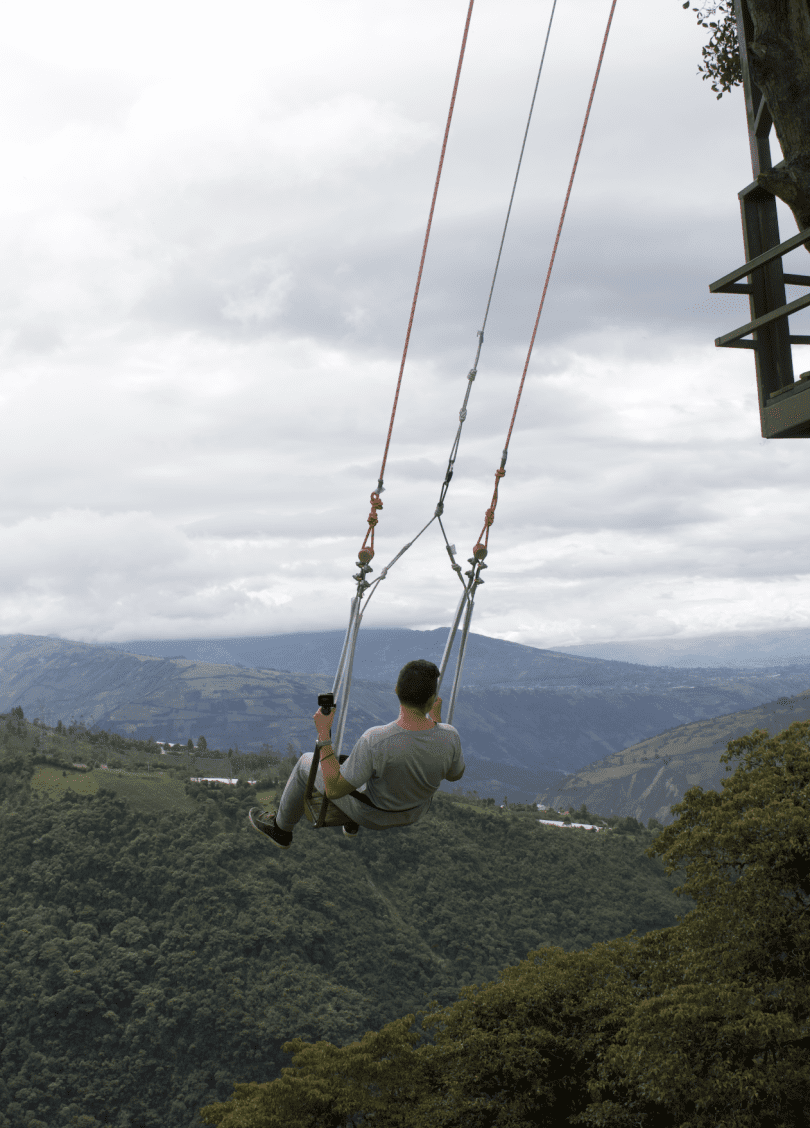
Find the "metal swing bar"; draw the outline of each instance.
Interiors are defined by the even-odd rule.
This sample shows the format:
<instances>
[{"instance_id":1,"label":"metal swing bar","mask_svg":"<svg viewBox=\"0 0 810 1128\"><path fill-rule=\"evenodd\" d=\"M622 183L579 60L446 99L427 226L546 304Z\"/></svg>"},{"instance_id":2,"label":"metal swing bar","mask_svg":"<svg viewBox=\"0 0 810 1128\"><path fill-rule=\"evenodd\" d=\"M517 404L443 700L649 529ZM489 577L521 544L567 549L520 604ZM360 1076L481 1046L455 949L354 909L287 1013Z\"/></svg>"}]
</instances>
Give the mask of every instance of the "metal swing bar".
<instances>
[{"instance_id":1,"label":"metal swing bar","mask_svg":"<svg viewBox=\"0 0 810 1128\"><path fill-rule=\"evenodd\" d=\"M332 688L333 699L337 703L342 690L342 707L339 711L337 734L333 741L334 753L341 763L340 751L344 734L351 686L352 669L357 638L365 607L361 607L361 598L358 594L352 601L349 622ZM463 593L445 646L437 689L441 686L458 626L465 604L467 608L448 710L446 723L451 724L458 691L474 604L474 594L476 586L484 581L478 579L478 571L487 566L481 561L478 568L473 567L467 574L470 578ZM311 762L305 797L305 804L312 802L319 760L316 748ZM324 793L321 803L320 810L313 823L316 828L324 827L330 801ZM366 606L373 592L365 600ZM375 581L375 586L383 577Z\"/></svg>"}]
</instances>

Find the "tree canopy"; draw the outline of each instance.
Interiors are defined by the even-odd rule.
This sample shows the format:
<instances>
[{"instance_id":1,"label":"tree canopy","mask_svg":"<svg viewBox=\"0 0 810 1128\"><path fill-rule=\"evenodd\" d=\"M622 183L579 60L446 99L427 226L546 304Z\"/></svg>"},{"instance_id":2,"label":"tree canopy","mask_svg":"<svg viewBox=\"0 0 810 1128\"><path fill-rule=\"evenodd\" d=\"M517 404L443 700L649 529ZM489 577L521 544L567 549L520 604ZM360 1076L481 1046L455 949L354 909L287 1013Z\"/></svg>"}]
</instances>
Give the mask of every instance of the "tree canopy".
<instances>
[{"instance_id":1,"label":"tree canopy","mask_svg":"<svg viewBox=\"0 0 810 1128\"><path fill-rule=\"evenodd\" d=\"M273 801L272 789L191 782L194 766L135 741L91 743L87 731L51 731L14 713L0 725L0 1128L202 1128L196 1110L230 1097L236 1083L265 1085L283 1076L291 1038L338 1055L372 1032L373 1048L387 1025L423 1006L453 1004L463 986L494 981L502 969L518 967L532 949L553 946L562 956L634 930L641 934L669 926L678 918L677 879L643 853L661 826L644 827L633 818L609 818L603 832L544 827L536 809L438 793L428 815L416 825L346 840L339 829L315 831L302 819L289 852L279 852L251 828L245 815L253 804ZM118 770L89 769L97 754ZM586 823L595 819L584 807L571 815ZM327 1086L324 1107L334 1101Z\"/></svg>"},{"instance_id":2,"label":"tree canopy","mask_svg":"<svg viewBox=\"0 0 810 1128\"><path fill-rule=\"evenodd\" d=\"M694 9L699 26L712 30L709 43L702 48L703 64L697 67L704 81L710 80L718 100L734 87L742 83L738 37L733 0L718 0L704 4L700 9ZM690 0L682 4L684 9L690 9ZM710 19L719 12L717 19Z\"/></svg>"},{"instance_id":3,"label":"tree canopy","mask_svg":"<svg viewBox=\"0 0 810 1128\"><path fill-rule=\"evenodd\" d=\"M694 898L696 907L669 928L592 945L576 953L545 945L486 985L465 987L455 1005L423 1011L422 1029L437 1027L434 1041L418 1047L411 1014L343 1048L295 1039L284 1047L296 1055L280 1079L265 1085L237 1085L232 1100L200 1110L203 1121L223 1128L342 1128L359 1116L390 1128L479 1128L584 1125L690 1128L799 1128L807 1125L807 1063L810 1046L810 722L799 722L773 738L761 729L730 743L722 760L743 757L721 792L691 788L673 810L680 818L660 833L645 854L662 856L670 873L685 865L686 879L675 892Z\"/></svg>"}]
</instances>

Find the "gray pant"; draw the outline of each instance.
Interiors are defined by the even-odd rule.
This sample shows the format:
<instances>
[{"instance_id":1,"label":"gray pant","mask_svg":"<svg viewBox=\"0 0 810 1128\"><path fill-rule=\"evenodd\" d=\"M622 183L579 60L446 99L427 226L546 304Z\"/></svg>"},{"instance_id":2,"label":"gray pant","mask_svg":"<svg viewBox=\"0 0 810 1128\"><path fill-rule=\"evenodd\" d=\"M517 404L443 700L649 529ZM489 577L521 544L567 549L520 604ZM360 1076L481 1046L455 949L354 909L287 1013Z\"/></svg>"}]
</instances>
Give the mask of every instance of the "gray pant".
<instances>
[{"instance_id":1,"label":"gray pant","mask_svg":"<svg viewBox=\"0 0 810 1128\"><path fill-rule=\"evenodd\" d=\"M276 822L281 830L291 831L305 813L304 802L313 753L305 753L300 756L291 773L281 797L276 815ZM328 800L359 825L371 829L386 829L410 824L418 820L430 804L405 813L379 811L363 803L350 794L336 800ZM314 789L325 795L325 785L320 764L315 775ZM364 793L367 787L364 783L357 790Z\"/></svg>"},{"instance_id":2,"label":"gray pant","mask_svg":"<svg viewBox=\"0 0 810 1128\"><path fill-rule=\"evenodd\" d=\"M313 753L305 753L300 756L291 773L280 800L276 816L276 823L282 830L291 831L305 813L304 802ZM329 800L360 825L365 825L361 818L353 813L356 808L362 808L363 804L352 797L345 797L338 800ZM325 784L320 764L315 775L314 787L321 795L325 795ZM350 805L344 801L349 798Z\"/></svg>"}]
</instances>

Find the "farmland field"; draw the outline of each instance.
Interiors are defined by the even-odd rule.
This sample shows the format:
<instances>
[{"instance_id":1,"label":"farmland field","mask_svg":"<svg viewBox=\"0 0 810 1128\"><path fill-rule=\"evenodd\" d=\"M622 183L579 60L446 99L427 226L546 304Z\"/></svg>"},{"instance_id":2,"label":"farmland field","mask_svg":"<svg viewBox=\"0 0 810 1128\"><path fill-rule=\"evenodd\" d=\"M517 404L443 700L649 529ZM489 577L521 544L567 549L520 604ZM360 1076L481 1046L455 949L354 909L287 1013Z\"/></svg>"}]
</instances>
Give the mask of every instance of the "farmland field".
<instances>
[{"instance_id":1,"label":"farmland field","mask_svg":"<svg viewBox=\"0 0 810 1128\"><path fill-rule=\"evenodd\" d=\"M64 770L44 765L36 770L31 782L34 789L57 801L68 789L80 795L96 794L101 787L114 790L117 796L129 802L134 810L150 813L162 813L168 811L193 812L196 803L185 793L184 781L169 777L168 773L156 771L148 772L142 771L134 772L106 769L97 769L89 771ZM280 792L264 789L257 794L257 804L272 803Z\"/></svg>"},{"instance_id":2,"label":"farmland field","mask_svg":"<svg viewBox=\"0 0 810 1128\"><path fill-rule=\"evenodd\" d=\"M69 790L81 795L94 794L102 787L113 790L117 796L129 802L134 809L146 813L162 813L170 810L189 812L194 811L194 801L185 794L184 783L161 772L128 772L112 770L66 771L47 766L38 769L32 779L32 787L56 799Z\"/></svg>"}]
</instances>

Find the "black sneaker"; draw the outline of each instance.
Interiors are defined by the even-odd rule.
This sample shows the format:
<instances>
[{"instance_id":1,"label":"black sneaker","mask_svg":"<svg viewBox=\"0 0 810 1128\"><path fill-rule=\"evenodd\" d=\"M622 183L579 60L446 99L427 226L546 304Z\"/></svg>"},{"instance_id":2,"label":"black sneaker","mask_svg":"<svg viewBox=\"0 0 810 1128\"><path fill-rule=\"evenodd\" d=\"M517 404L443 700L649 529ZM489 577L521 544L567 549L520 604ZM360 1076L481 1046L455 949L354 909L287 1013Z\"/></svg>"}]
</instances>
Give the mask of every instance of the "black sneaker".
<instances>
[{"instance_id":1,"label":"black sneaker","mask_svg":"<svg viewBox=\"0 0 810 1128\"><path fill-rule=\"evenodd\" d=\"M258 807L252 807L248 814L249 822L260 832L270 838L275 845L283 849L289 849L293 836L292 831L284 831L276 825L275 812L265 811Z\"/></svg>"},{"instance_id":2,"label":"black sneaker","mask_svg":"<svg viewBox=\"0 0 810 1128\"><path fill-rule=\"evenodd\" d=\"M348 837L354 838L353 837L357 836L359 829L359 824L351 821L343 825L343 834Z\"/></svg>"}]
</instances>

